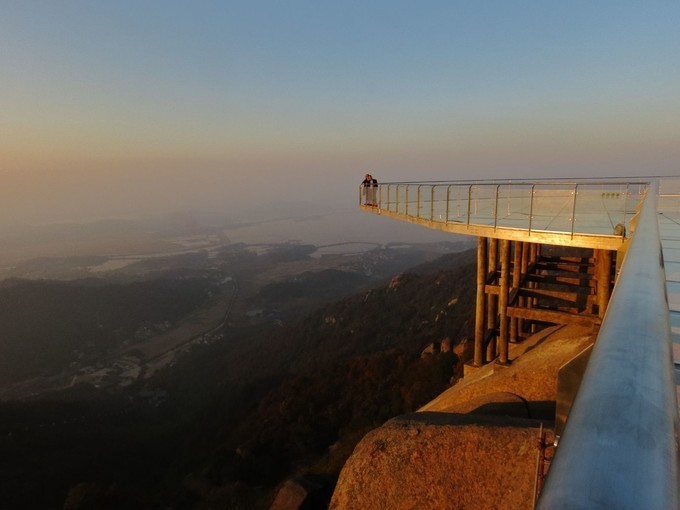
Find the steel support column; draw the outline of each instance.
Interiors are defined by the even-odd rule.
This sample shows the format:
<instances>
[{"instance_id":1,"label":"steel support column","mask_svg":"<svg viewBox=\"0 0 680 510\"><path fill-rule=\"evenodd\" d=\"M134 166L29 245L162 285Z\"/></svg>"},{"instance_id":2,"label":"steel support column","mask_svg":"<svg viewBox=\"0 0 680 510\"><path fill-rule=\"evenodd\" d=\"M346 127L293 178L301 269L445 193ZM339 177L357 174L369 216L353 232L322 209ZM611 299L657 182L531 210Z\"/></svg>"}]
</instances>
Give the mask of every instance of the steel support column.
<instances>
[{"instance_id":1,"label":"steel support column","mask_svg":"<svg viewBox=\"0 0 680 510\"><path fill-rule=\"evenodd\" d=\"M510 240L502 239L500 245L501 272L500 279L499 312L499 343L498 347L499 351L499 359L500 363L508 363L508 319L507 312L510 282Z\"/></svg>"},{"instance_id":2,"label":"steel support column","mask_svg":"<svg viewBox=\"0 0 680 510\"><path fill-rule=\"evenodd\" d=\"M521 271L522 247L523 243L519 242L512 242L513 250L512 279L512 291L513 295L517 296L519 291L519 287L521 279ZM510 341L514 343L518 342L519 319L513 318L510 324ZM519 302L519 298L517 297L517 302Z\"/></svg>"},{"instance_id":3,"label":"steel support column","mask_svg":"<svg viewBox=\"0 0 680 510\"><path fill-rule=\"evenodd\" d=\"M596 259L597 283L597 292L598 314L600 318L604 317L609 300L610 293L612 258L612 252L608 250L596 250L595 255Z\"/></svg>"},{"instance_id":4,"label":"steel support column","mask_svg":"<svg viewBox=\"0 0 680 510\"><path fill-rule=\"evenodd\" d=\"M492 361L496 356L496 350L497 304L497 295L489 294L487 298L487 329L490 333L490 339L487 346L486 361ZM489 275L487 283L494 283L497 278L498 252L498 240L494 238L489 238L488 257L488 271Z\"/></svg>"},{"instance_id":5,"label":"steel support column","mask_svg":"<svg viewBox=\"0 0 680 510\"><path fill-rule=\"evenodd\" d=\"M486 302L485 288L487 276L487 238L479 236L478 241L477 266L477 285L476 306L475 331L474 366L481 366L484 361L485 314L485 300Z\"/></svg>"},{"instance_id":6,"label":"steel support column","mask_svg":"<svg viewBox=\"0 0 680 510\"><path fill-rule=\"evenodd\" d=\"M524 285L529 285L526 283L527 279L528 266L529 250L529 242L521 242L522 249L521 264L521 275L520 282L525 282ZM520 334L524 334L525 322L523 318L518 318L518 329ZM520 295L518 305L522 308L526 307L528 300L524 297Z\"/></svg>"},{"instance_id":7,"label":"steel support column","mask_svg":"<svg viewBox=\"0 0 680 510\"><path fill-rule=\"evenodd\" d=\"M530 243L529 248L529 265L535 265L538 259L538 244L534 243ZM537 306L538 302L538 298L527 298L527 308L533 308ZM530 330L531 334L535 333L537 330L537 326L535 322L531 322ZM530 287L533 288L538 288L538 283L533 281Z\"/></svg>"}]
</instances>

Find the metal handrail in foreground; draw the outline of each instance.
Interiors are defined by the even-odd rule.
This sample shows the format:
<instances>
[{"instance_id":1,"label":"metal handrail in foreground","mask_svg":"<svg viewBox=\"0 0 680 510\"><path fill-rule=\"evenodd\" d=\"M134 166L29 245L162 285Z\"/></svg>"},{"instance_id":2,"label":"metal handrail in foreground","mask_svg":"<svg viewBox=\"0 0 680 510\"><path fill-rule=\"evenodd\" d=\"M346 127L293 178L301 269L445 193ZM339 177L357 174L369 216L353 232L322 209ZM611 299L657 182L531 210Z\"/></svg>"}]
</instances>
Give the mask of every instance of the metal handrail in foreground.
<instances>
[{"instance_id":1,"label":"metal handrail in foreground","mask_svg":"<svg viewBox=\"0 0 680 510\"><path fill-rule=\"evenodd\" d=\"M656 184L652 184L644 200L632 238L583 379L537 506L539 510L609 509L666 510L678 508L677 406L672 365L671 338L663 262L656 211Z\"/></svg>"}]
</instances>

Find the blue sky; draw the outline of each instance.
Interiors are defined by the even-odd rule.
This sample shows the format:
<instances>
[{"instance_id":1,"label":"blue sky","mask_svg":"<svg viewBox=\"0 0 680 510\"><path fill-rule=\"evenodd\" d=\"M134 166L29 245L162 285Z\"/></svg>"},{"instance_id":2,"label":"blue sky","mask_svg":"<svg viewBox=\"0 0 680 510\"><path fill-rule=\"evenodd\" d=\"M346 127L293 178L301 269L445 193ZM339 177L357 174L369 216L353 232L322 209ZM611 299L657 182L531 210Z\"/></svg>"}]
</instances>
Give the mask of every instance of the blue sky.
<instances>
[{"instance_id":1,"label":"blue sky","mask_svg":"<svg viewBox=\"0 0 680 510\"><path fill-rule=\"evenodd\" d=\"M104 1L0 1L0 176L5 181L0 196L2 217L21 221L96 216L177 208L220 207L258 200L317 199L341 204L354 198L355 186L367 170L383 181L425 179L600 176L680 173L680 1L438 1L410 2L252 1L248 2Z\"/></svg>"}]
</instances>

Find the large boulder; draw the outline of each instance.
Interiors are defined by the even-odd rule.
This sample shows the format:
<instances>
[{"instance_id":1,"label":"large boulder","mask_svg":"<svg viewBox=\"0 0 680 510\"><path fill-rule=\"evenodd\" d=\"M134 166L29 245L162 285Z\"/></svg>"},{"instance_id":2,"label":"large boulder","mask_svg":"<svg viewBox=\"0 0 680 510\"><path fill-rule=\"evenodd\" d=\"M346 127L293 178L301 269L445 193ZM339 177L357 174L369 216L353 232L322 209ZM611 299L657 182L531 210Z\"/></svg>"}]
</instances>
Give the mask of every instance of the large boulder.
<instances>
[{"instance_id":1,"label":"large boulder","mask_svg":"<svg viewBox=\"0 0 680 510\"><path fill-rule=\"evenodd\" d=\"M343 468L331 502L330 510L405 510L504 509L531 508L533 494L540 421L501 416L469 415L442 413L416 413L396 418L365 436Z\"/></svg>"}]
</instances>

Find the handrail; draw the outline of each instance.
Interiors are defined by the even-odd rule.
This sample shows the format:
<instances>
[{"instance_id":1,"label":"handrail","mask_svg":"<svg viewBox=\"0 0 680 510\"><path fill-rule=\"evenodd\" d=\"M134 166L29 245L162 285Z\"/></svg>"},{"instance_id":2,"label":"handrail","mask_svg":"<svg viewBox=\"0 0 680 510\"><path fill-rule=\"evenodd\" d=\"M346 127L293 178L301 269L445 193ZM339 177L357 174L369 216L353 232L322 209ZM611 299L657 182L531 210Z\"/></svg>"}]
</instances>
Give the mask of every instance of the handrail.
<instances>
[{"instance_id":1,"label":"handrail","mask_svg":"<svg viewBox=\"0 0 680 510\"><path fill-rule=\"evenodd\" d=\"M596 178L578 178L570 180L559 178L523 179L479 179L457 180L433 180L411 181L385 181L380 183L384 185L392 184L407 185L415 185L419 184L432 185L455 184L466 185L470 184L489 185L505 184L524 185L536 184L541 185L567 185L572 186L576 184L598 185L607 184L646 184L652 180L660 177L628 178L626 177L613 177L608 179ZM662 176L662 177L671 178L675 176Z\"/></svg>"},{"instance_id":2,"label":"handrail","mask_svg":"<svg viewBox=\"0 0 680 510\"><path fill-rule=\"evenodd\" d=\"M406 183L383 183L378 186L379 201L377 205L369 204L376 213L382 211L430 222L431 226L437 223L447 224L451 222L465 225L469 227L482 226L492 227L494 232L498 229L523 230L529 233L564 233L573 240L576 234L603 237L614 239L626 239L626 233L631 231L629 222L640 199L642 189L649 181L629 180L625 181L577 180L573 181L503 181L474 181L426 184L422 182ZM500 213L499 201L501 192L507 203L507 211ZM429 208L425 206L428 199L420 192L423 186L430 187ZM601 222L596 225L589 223L589 218L607 218L607 222ZM452 209L466 212L452 219L449 214ZM571 209L570 217L560 212L562 207ZM382 187L387 187L387 201L383 201ZM626 227L622 229L611 228L618 223ZM613 215L618 216L613 223L608 220ZM393 199L391 191L394 186L395 190ZM415 197L415 204L409 203Z\"/></svg>"},{"instance_id":3,"label":"handrail","mask_svg":"<svg viewBox=\"0 0 680 510\"><path fill-rule=\"evenodd\" d=\"M657 183L653 183L644 199L637 223L589 362L537 506L538 510L595 509L678 509L677 407L672 366L671 341L668 306L665 288L665 277L656 210Z\"/></svg>"},{"instance_id":4,"label":"handrail","mask_svg":"<svg viewBox=\"0 0 680 510\"><path fill-rule=\"evenodd\" d=\"M574 233L575 224L576 212L576 202L578 191L578 184L574 184L573 197L572 209L571 224L571 236L573 239Z\"/></svg>"},{"instance_id":5,"label":"handrail","mask_svg":"<svg viewBox=\"0 0 680 510\"><path fill-rule=\"evenodd\" d=\"M647 175L643 177L634 177L622 175L614 175L605 178L599 177L576 177L570 180L563 177L542 177L538 179L529 178L509 179L444 179L424 181L384 181L383 184L467 184L471 183L492 184L530 184L535 183L558 184L572 184L585 182L589 184L607 184L613 182L619 182L637 184L646 184L653 180L658 180L677 179L679 175Z\"/></svg>"}]
</instances>

